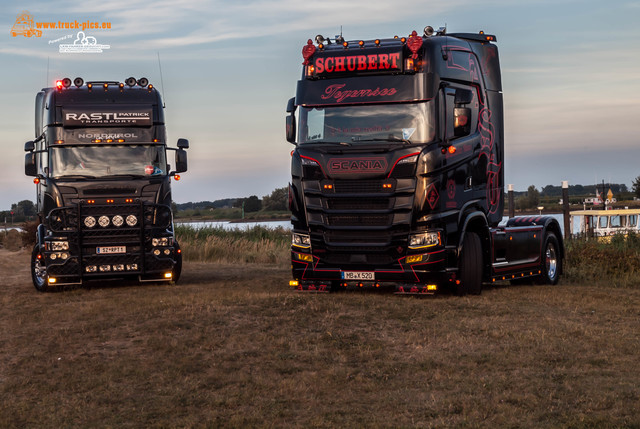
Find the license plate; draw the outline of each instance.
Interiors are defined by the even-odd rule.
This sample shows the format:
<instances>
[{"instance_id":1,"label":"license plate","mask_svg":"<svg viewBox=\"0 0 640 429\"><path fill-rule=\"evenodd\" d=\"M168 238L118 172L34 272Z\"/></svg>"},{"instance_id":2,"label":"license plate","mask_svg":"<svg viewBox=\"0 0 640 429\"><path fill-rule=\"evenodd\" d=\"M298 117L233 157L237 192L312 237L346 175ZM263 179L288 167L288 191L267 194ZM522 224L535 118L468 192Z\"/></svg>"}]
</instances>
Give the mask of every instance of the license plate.
<instances>
[{"instance_id":1,"label":"license plate","mask_svg":"<svg viewBox=\"0 0 640 429\"><path fill-rule=\"evenodd\" d=\"M374 272L352 271L343 271L341 273L342 279L347 280L365 280L370 281L375 280L375 276Z\"/></svg>"},{"instance_id":2,"label":"license plate","mask_svg":"<svg viewBox=\"0 0 640 429\"><path fill-rule=\"evenodd\" d=\"M114 246L110 247L97 247L96 249L96 253L99 254L111 254L126 253L126 246Z\"/></svg>"}]
</instances>

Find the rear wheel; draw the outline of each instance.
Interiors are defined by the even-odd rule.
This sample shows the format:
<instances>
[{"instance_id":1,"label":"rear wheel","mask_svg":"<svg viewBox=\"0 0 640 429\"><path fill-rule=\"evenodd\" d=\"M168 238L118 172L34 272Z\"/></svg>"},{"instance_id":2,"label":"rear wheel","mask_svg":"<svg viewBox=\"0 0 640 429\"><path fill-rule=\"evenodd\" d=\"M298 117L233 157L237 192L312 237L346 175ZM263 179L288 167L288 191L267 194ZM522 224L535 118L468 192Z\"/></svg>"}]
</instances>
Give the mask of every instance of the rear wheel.
<instances>
[{"instance_id":1,"label":"rear wheel","mask_svg":"<svg viewBox=\"0 0 640 429\"><path fill-rule=\"evenodd\" d=\"M38 244L36 244L33 249L32 253L31 262L31 269L32 281L36 289L40 292L44 292L48 290L47 281L47 272L46 267L42 260Z\"/></svg>"},{"instance_id":2,"label":"rear wheel","mask_svg":"<svg viewBox=\"0 0 640 429\"><path fill-rule=\"evenodd\" d=\"M172 279L174 283L177 283L181 275L182 267L182 253L181 253L179 244L176 240L174 244L174 249L176 258L176 262L173 269L172 275Z\"/></svg>"},{"instance_id":3,"label":"rear wheel","mask_svg":"<svg viewBox=\"0 0 640 429\"><path fill-rule=\"evenodd\" d=\"M456 286L455 291L457 295L462 296L468 294L478 295L481 294L482 282L483 262L481 242L479 236L474 232L466 232L461 253L459 259L459 267L458 271L459 277L459 282Z\"/></svg>"},{"instance_id":4,"label":"rear wheel","mask_svg":"<svg viewBox=\"0 0 640 429\"><path fill-rule=\"evenodd\" d=\"M555 234L550 232L545 235L544 245L542 249L541 260L541 265L542 273L539 281L543 284L555 285L558 283L560 275L562 260L560 256L560 248L558 240Z\"/></svg>"}]
</instances>

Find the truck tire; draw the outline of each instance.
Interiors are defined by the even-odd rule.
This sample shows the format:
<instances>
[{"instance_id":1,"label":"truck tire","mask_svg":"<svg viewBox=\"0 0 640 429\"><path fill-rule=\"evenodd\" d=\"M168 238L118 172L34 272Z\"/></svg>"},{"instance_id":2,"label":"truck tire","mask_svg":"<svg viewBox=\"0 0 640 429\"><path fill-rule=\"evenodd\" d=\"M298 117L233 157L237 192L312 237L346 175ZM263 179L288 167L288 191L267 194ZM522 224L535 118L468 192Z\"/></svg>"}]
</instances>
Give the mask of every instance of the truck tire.
<instances>
[{"instance_id":1,"label":"truck tire","mask_svg":"<svg viewBox=\"0 0 640 429\"><path fill-rule=\"evenodd\" d=\"M176 262L173 269L172 276L172 282L177 283L181 275L182 267L182 254L183 253L179 252L180 248L179 243L175 240L174 247L176 258Z\"/></svg>"},{"instance_id":2,"label":"truck tire","mask_svg":"<svg viewBox=\"0 0 640 429\"><path fill-rule=\"evenodd\" d=\"M459 264L458 275L460 283L456 285L455 291L458 296L469 294L477 295L481 294L482 284L483 260L480 237L474 232L466 232L459 260Z\"/></svg>"},{"instance_id":3,"label":"truck tire","mask_svg":"<svg viewBox=\"0 0 640 429\"><path fill-rule=\"evenodd\" d=\"M560 257L559 244L557 237L553 232L548 232L545 237L544 244L542 248L541 261L541 267L542 273L539 280L541 284L555 285L558 283L560 275L562 260Z\"/></svg>"},{"instance_id":4,"label":"truck tire","mask_svg":"<svg viewBox=\"0 0 640 429\"><path fill-rule=\"evenodd\" d=\"M31 271L32 281L35 288L40 292L45 292L49 290L47 283L47 277L46 268L38 257L40 253L39 245L37 243L33 249L31 259Z\"/></svg>"}]
</instances>

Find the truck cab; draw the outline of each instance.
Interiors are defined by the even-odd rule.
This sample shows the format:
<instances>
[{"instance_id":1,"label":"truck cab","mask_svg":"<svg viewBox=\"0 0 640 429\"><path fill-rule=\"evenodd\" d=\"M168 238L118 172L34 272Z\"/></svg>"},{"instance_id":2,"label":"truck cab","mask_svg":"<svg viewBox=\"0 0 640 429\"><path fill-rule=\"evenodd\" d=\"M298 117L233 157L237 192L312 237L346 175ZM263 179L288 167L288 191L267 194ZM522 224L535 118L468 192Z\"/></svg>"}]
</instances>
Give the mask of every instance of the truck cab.
<instances>
[{"instance_id":1,"label":"truck cab","mask_svg":"<svg viewBox=\"0 0 640 429\"><path fill-rule=\"evenodd\" d=\"M145 79L128 78L124 83L116 81L96 81L84 83L83 78L69 79L57 80L54 87L42 89L36 96L35 111L35 140L25 143L25 174L34 177L37 193L37 209L40 222L31 261L33 283L37 290L43 291L90 280L127 277L145 281L177 281L181 272L182 259L179 243L175 240L171 203L171 178L179 179L179 173L187 170L187 139L178 139L177 150L167 147L163 105L159 92ZM167 161L167 150L175 151L174 169Z\"/></svg>"},{"instance_id":2,"label":"truck cab","mask_svg":"<svg viewBox=\"0 0 640 429\"><path fill-rule=\"evenodd\" d=\"M398 292L431 293L450 284L459 294L480 293L482 282L550 275L555 283L561 270L562 239L557 221L548 217L502 224L504 205L504 149L502 85L496 37L483 32L450 34L427 26L421 36L415 30L407 37L346 41L340 36L333 41L317 35L315 43L310 38L302 49L303 69L294 98L288 102L286 128L287 140L296 146L292 153L290 195L292 230L292 285L300 289L335 290L351 285L394 283ZM543 250L548 238L552 252Z\"/></svg>"}]
</instances>

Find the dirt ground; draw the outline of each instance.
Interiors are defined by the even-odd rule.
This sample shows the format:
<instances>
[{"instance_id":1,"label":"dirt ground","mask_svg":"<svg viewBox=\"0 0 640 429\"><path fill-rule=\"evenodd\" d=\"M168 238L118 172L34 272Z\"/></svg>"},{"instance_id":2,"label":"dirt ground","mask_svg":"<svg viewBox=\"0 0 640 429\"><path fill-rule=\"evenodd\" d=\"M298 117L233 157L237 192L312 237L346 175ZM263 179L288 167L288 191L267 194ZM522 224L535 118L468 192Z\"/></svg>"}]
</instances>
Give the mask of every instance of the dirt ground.
<instances>
[{"instance_id":1,"label":"dirt ground","mask_svg":"<svg viewBox=\"0 0 640 429\"><path fill-rule=\"evenodd\" d=\"M640 373L638 369L640 342L640 289L570 285L548 286L488 286L480 296L458 297L446 294L422 298L398 297L390 294L357 292L332 294L297 293L288 287L289 269L283 266L248 264L242 266L186 262L179 285L124 284L108 282L56 293L38 293L30 283L29 252L0 249L0 427L470 427L640 427Z\"/></svg>"}]
</instances>

